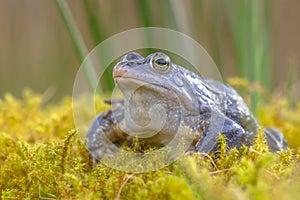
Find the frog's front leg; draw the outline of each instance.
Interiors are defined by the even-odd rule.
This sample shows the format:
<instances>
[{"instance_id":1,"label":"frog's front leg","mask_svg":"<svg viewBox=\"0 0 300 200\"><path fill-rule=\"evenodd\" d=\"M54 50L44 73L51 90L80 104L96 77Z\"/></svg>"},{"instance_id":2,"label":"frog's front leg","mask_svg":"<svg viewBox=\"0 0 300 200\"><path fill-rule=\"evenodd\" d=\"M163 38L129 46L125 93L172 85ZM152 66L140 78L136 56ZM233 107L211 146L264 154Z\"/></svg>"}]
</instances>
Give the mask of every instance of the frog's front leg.
<instances>
[{"instance_id":1,"label":"frog's front leg","mask_svg":"<svg viewBox=\"0 0 300 200\"><path fill-rule=\"evenodd\" d=\"M124 111L123 105L119 105L116 107L113 105L111 109L103 112L99 115L96 118L92 123L88 131L87 135L88 145L88 149L93 159L94 164L105 156L113 157L116 152L121 144L128 139L128 135L127 135L118 128L118 124L120 124L123 119L124 115L123 109Z\"/></svg>"},{"instance_id":2,"label":"frog's front leg","mask_svg":"<svg viewBox=\"0 0 300 200\"><path fill-rule=\"evenodd\" d=\"M245 143L246 139L246 133L244 129L238 124L232 120L226 117L225 116L224 120L217 121L215 122L211 119L210 127L207 123L206 127L202 127L203 131L203 134L199 141L195 147L195 151L198 151L208 153L214 153L218 151L219 149L218 137L220 133L224 135L226 139L227 143L227 148L230 149L234 147L240 147ZM213 123L220 123L222 124L211 124ZM214 127L219 127L217 128Z\"/></svg>"}]
</instances>

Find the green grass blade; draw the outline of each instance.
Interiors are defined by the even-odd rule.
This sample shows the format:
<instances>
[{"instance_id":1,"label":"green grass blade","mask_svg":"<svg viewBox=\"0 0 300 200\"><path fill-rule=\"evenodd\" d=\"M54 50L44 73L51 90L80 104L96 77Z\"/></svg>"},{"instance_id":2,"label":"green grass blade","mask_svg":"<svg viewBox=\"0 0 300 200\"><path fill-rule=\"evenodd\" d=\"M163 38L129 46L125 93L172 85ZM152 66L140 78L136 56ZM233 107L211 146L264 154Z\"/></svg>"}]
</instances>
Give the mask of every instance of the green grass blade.
<instances>
[{"instance_id":1,"label":"green grass blade","mask_svg":"<svg viewBox=\"0 0 300 200\"><path fill-rule=\"evenodd\" d=\"M86 12L89 27L95 47L97 45L105 39L105 31L104 26L101 22L100 17L98 1L84 1L85 12ZM113 89L114 85L114 81L112 78L112 69L111 67L107 69L102 69L104 70L103 75L102 75L100 80L102 89L105 91L110 91ZM102 67L106 68L106 66L103 66L103 58L104 58L113 50L109 49L106 49L106 50L98 54L98 61Z\"/></svg>"},{"instance_id":2,"label":"green grass blade","mask_svg":"<svg viewBox=\"0 0 300 200\"><path fill-rule=\"evenodd\" d=\"M237 61L240 76L253 82L257 82L265 87L265 88L270 89L271 76L270 65L270 15L270 1L248 0L225 0L229 21L229 22L234 42ZM253 94L252 99L251 106L254 112L255 112L260 99L258 94Z\"/></svg>"},{"instance_id":3,"label":"green grass blade","mask_svg":"<svg viewBox=\"0 0 300 200\"><path fill-rule=\"evenodd\" d=\"M88 19L89 27L91 31L92 36L95 44L99 44L104 38L104 28L101 27L104 27L101 23L99 19L98 9L98 2L96 1L90 1L86 0L88 1L84 1L84 5L85 9Z\"/></svg>"},{"instance_id":4,"label":"green grass blade","mask_svg":"<svg viewBox=\"0 0 300 200\"><path fill-rule=\"evenodd\" d=\"M141 18L143 21L143 25L147 27L153 26L153 21L151 15L152 17L151 13L149 0L138 0L137 3L138 4L140 13L139 13Z\"/></svg>"},{"instance_id":5,"label":"green grass blade","mask_svg":"<svg viewBox=\"0 0 300 200\"><path fill-rule=\"evenodd\" d=\"M88 53L87 49L85 45L81 35L72 16L71 12L66 1L62 0L55 0L56 4L63 18L65 24L68 30L77 53L81 62L83 62L86 57ZM87 60L86 64L84 65L83 65L89 84L92 89L96 90L98 81L98 79L94 70L92 63L91 63Z\"/></svg>"}]
</instances>

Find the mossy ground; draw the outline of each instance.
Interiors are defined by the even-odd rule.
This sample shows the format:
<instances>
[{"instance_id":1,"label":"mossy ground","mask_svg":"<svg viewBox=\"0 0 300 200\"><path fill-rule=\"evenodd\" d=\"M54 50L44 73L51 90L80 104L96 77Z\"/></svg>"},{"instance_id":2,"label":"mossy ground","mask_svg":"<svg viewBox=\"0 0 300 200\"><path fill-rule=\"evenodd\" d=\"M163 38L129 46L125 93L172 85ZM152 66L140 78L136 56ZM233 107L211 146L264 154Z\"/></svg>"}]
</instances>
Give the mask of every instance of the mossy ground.
<instances>
[{"instance_id":1,"label":"mossy ground","mask_svg":"<svg viewBox=\"0 0 300 200\"><path fill-rule=\"evenodd\" d=\"M1 198L20 199L138 199L258 199L294 199L300 196L300 121L300 104L291 109L286 100L278 97L270 100L269 104L260 107L260 122L266 126L274 126L281 130L285 135L291 148L282 153L270 153L265 143L264 134L260 132L253 146L236 149L226 152L225 147L221 145L221 150L218 158L213 158L208 155L198 154L182 156L179 160L160 170L148 173L138 174L131 174L109 168L100 163L93 168L91 160L83 140L75 130L73 119L71 98L66 98L56 105L43 105L43 97L26 90L22 99L17 99L10 95L6 95L0 102L0 190ZM104 105L100 105L100 110L104 109ZM220 142L225 138L220 137Z\"/></svg>"}]
</instances>

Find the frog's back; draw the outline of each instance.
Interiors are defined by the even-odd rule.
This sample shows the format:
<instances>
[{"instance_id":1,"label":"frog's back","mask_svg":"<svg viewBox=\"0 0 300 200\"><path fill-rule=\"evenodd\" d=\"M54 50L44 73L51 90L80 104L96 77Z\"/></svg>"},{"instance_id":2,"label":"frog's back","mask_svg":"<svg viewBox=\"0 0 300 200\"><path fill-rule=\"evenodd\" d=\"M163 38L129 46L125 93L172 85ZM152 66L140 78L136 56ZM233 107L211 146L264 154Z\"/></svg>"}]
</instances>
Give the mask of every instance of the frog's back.
<instances>
[{"instance_id":1,"label":"frog's back","mask_svg":"<svg viewBox=\"0 0 300 200\"><path fill-rule=\"evenodd\" d=\"M258 128L258 124L256 120L251 113L248 107L241 96L239 95L237 91L228 85L215 80L198 75L183 68L185 75L191 83L194 91L199 103L202 104L204 103L211 107L212 110L217 111L221 113L225 116L231 119L242 126L246 131L256 132Z\"/></svg>"}]
</instances>

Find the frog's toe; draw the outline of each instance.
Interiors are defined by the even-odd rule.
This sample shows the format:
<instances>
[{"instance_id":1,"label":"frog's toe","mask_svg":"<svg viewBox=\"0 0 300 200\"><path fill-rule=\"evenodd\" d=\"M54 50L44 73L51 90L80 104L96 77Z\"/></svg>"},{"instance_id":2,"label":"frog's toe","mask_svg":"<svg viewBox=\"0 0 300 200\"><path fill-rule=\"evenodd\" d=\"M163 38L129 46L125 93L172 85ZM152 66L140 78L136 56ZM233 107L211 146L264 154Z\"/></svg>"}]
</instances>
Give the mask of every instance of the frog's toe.
<instances>
[{"instance_id":1,"label":"frog's toe","mask_svg":"<svg viewBox=\"0 0 300 200\"><path fill-rule=\"evenodd\" d=\"M280 131L275 128L271 127L266 127L268 128L264 128L264 131L266 135L266 139L268 144L271 151L281 151L287 148L288 147L287 142L283 135Z\"/></svg>"}]
</instances>

